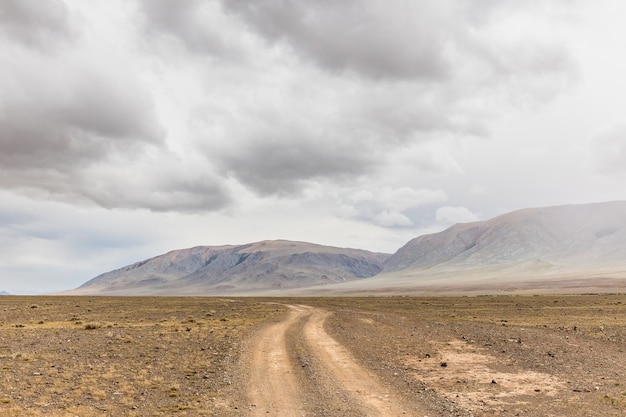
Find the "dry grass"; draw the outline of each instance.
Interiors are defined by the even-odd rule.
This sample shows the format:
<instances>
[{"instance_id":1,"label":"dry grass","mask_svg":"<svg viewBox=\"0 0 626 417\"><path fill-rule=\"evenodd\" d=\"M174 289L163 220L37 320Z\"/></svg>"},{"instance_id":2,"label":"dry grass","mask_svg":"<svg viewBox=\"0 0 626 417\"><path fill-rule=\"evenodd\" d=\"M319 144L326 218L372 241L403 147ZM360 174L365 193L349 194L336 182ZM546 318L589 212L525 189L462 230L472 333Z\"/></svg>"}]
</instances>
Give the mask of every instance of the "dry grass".
<instances>
[{"instance_id":1,"label":"dry grass","mask_svg":"<svg viewBox=\"0 0 626 417\"><path fill-rule=\"evenodd\" d=\"M515 296L427 297L381 297L325 298L307 300L307 302L336 309L360 310L385 313L394 312L409 317L420 316L422 320L438 323L462 323L466 322L499 324L504 325L548 328L562 330L568 329L587 334L595 334L610 339L611 328L619 332L626 327L626 296L621 294L587 294L585 295Z\"/></svg>"},{"instance_id":2,"label":"dry grass","mask_svg":"<svg viewBox=\"0 0 626 417\"><path fill-rule=\"evenodd\" d=\"M352 349L356 356L388 382L409 395L420 395L422 402L448 405L455 412L445 413L438 411L433 415L471 415L476 416L508 415L541 416L623 416L626 412L625 379L626 356L626 295L589 294L569 296L509 296L426 298L368 298L327 300L336 313L331 322L333 336Z\"/></svg>"},{"instance_id":3,"label":"dry grass","mask_svg":"<svg viewBox=\"0 0 626 417\"><path fill-rule=\"evenodd\" d=\"M113 415L117 416L210 415L226 415L230 411L224 408L232 391L230 370L237 359L243 335L253 326L279 313L280 308L250 300L246 302L211 298L12 297L0 297L0 416L90 416Z\"/></svg>"},{"instance_id":4,"label":"dry grass","mask_svg":"<svg viewBox=\"0 0 626 417\"><path fill-rule=\"evenodd\" d=\"M626 297L622 295L582 295L574 296L425 297L301 298L294 299L134 297L0 297L0 416L187 416L240 415L237 405L241 406L239 360L244 340L257 326L280 317L287 309L278 303L314 305L335 312L330 323L334 336L391 383L406 374L404 386L413 395L424 387L422 383L435 384L415 370L430 363L423 356L429 352L434 362L456 345L444 345L451 340L466 340L481 348L477 352L497 359L502 366L493 370L501 373L514 371L545 372L560 379L566 387L559 396L573 400L572 410L586 409L598 411L588 415L618 415L626 411L625 380L617 374L626 360L623 347L626 343ZM518 405L525 415L534 415L530 407ZM440 392L450 389L441 382ZM492 409L485 409L482 415L491 415ZM455 370L453 361L447 369ZM541 395L549 391L542 386ZM515 342L521 336L524 343ZM459 386L456 380L449 385Z\"/></svg>"}]
</instances>

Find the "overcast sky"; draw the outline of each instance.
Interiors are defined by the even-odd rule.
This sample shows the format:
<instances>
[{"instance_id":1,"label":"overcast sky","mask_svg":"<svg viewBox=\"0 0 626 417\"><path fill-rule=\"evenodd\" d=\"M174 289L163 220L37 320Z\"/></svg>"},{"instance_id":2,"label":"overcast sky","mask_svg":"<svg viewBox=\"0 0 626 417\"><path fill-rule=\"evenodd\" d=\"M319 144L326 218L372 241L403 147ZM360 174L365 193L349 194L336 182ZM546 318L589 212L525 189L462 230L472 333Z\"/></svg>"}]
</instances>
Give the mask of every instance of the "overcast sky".
<instances>
[{"instance_id":1,"label":"overcast sky","mask_svg":"<svg viewBox=\"0 0 626 417\"><path fill-rule=\"evenodd\" d=\"M0 9L0 292L43 293L74 288L98 274L175 249L201 245L241 244L266 239L287 239L392 252L419 234L439 231L455 223L480 220L519 208L626 199L626 2L619 0L578 1L574 0L345 0L341 1L239 0L2 0Z\"/></svg>"}]
</instances>

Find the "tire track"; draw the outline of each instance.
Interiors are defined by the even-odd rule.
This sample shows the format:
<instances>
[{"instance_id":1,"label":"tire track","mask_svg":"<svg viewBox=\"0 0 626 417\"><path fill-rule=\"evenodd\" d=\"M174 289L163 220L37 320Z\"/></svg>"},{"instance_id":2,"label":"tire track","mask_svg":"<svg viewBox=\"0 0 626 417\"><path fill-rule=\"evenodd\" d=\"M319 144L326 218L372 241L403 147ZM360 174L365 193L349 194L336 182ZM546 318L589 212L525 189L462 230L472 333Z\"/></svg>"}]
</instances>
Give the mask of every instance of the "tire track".
<instances>
[{"instance_id":1,"label":"tire track","mask_svg":"<svg viewBox=\"0 0 626 417\"><path fill-rule=\"evenodd\" d=\"M285 337L286 331L307 313L305 309L289 306L292 310L284 321L265 327L257 337L251 351L252 355L248 385L248 396L251 402L251 416L265 416L269 415L283 417L307 416L306 411L301 401L302 395L299 383L294 373Z\"/></svg>"},{"instance_id":2,"label":"tire track","mask_svg":"<svg viewBox=\"0 0 626 417\"><path fill-rule=\"evenodd\" d=\"M373 416L406 416L403 398L381 383L375 375L362 367L348 350L329 335L324 329L324 323L330 313L313 307L301 305L288 305L291 311L282 322L265 327L259 334L251 347L249 363L248 398L251 402L250 416L304 416L318 414L321 402L337 404L341 402L350 415ZM293 344L288 344L286 335L289 331L292 337L300 339L308 355L315 359L315 374L323 376L315 380L308 378L302 371L295 368L294 361ZM345 415L329 409L324 415Z\"/></svg>"},{"instance_id":3,"label":"tire track","mask_svg":"<svg viewBox=\"0 0 626 417\"><path fill-rule=\"evenodd\" d=\"M403 399L381 383L376 376L361 366L350 352L327 333L324 329L324 322L330 313L315 308L304 328L304 335L312 352L324 365L328 371L354 401L359 404L363 415L370 416L401 416L406 415Z\"/></svg>"}]
</instances>

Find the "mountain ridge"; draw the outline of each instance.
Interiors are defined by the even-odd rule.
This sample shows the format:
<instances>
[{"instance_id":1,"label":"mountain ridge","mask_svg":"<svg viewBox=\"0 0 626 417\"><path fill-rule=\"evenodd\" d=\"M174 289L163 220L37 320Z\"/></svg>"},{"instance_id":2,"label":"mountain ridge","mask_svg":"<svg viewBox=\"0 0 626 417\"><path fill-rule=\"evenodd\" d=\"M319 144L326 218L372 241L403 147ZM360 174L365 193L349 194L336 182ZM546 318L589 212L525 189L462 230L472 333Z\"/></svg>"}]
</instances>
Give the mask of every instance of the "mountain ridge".
<instances>
[{"instance_id":1,"label":"mountain ridge","mask_svg":"<svg viewBox=\"0 0 626 417\"><path fill-rule=\"evenodd\" d=\"M626 243L626 201L580 205L568 205L519 210L504 214L485 221L457 224L441 232L417 237L403 246L385 263L384 272L391 272L411 268L427 268L439 265L489 265L522 261L537 260L557 265L567 263L581 264L593 261L611 262L626 259L626 248L620 244Z\"/></svg>"},{"instance_id":2,"label":"mountain ridge","mask_svg":"<svg viewBox=\"0 0 626 417\"><path fill-rule=\"evenodd\" d=\"M366 278L376 274L382 270L382 264L390 255L349 248L340 248L286 240L256 242L242 245L201 246L173 251L129 265L125 267L99 275L68 293L81 294L114 294L118 293L138 295L149 294L191 294L213 292L238 292L242 293L274 289L318 285Z\"/></svg>"},{"instance_id":3,"label":"mountain ridge","mask_svg":"<svg viewBox=\"0 0 626 417\"><path fill-rule=\"evenodd\" d=\"M347 248L340 248L286 240L264 241L241 245L203 246L173 251L95 277L69 294L175 295L199 294L270 295L369 294L384 293L395 294L414 293L424 290L437 292L460 291L540 290L549 287L554 291L601 287L626 290L626 201L520 209L483 221L456 224L440 232L419 236L411 240L391 255Z\"/></svg>"}]
</instances>

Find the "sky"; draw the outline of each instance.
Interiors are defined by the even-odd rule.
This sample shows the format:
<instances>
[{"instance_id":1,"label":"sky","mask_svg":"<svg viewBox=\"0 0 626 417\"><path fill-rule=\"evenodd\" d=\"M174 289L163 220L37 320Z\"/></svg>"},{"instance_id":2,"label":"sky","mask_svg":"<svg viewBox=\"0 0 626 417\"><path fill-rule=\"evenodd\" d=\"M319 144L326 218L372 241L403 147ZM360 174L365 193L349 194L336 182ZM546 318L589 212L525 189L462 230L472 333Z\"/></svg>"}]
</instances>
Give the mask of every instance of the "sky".
<instances>
[{"instance_id":1,"label":"sky","mask_svg":"<svg viewBox=\"0 0 626 417\"><path fill-rule=\"evenodd\" d=\"M98 274L176 249L202 245L242 244L269 239L288 239L392 253L413 237L442 230L455 223L483 220L520 208L626 200L626 30L626 2L619 0L473 0L346 0L342 1L252 0L2 0L0 8L0 290L16 294L42 294L75 288Z\"/></svg>"}]
</instances>

